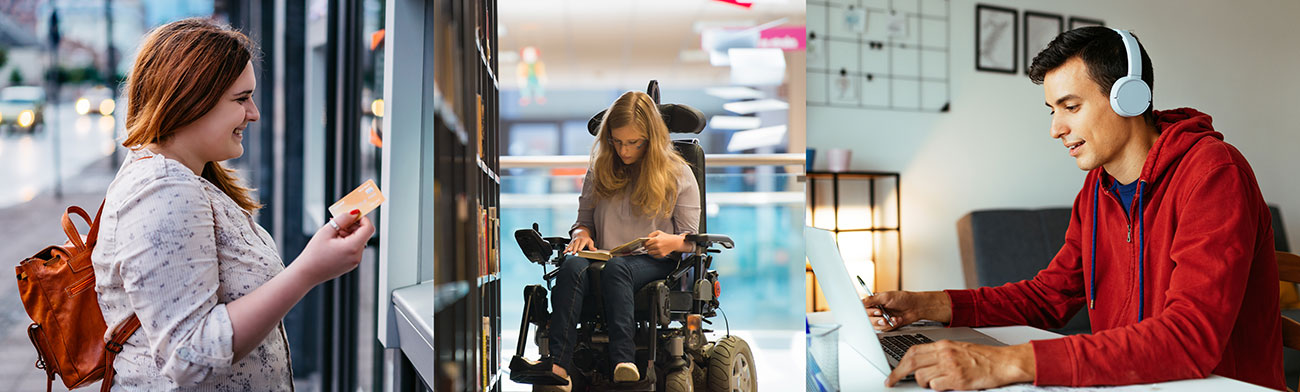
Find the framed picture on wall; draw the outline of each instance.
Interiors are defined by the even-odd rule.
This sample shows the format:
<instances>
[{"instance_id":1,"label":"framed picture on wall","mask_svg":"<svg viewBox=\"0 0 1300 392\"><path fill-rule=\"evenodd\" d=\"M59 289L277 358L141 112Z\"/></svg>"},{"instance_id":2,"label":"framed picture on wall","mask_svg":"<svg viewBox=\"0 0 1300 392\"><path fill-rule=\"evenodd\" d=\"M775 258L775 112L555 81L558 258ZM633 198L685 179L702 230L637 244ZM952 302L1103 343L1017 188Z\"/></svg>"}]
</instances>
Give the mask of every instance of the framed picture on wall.
<instances>
[{"instance_id":1,"label":"framed picture on wall","mask_svg":"<svg viewBox=\"0 0 1300 392\"><path fill-rule=\"evenodd\" d=\"M1071 16L1069 20L1069 26L1070 30L1076 29L1081 27L1094 26L1105 26L1104 21L1100 20Z\"/></svg>"},{"instance_id":2,"label":"framed picture on wall","mask_svg":"<svg viewBox=\"0 0 1300 392\"><path fill-rule=\"evenodd\" d=\"M1013 9L982 4L976 4L976 69L982 71L1000 72L1013 74L1017 73L1017 61L1016 38L1019 34L1017 11Z\"/></svg>"},{"instance_id":3,"label":"framed picture on wall","mask_svg":"<svg viewBox=\"0 0 1300 392\"><path fill-rule=\"evenodd\" d=\"M1064 30L1064 18L1060 15L1029 11L1025 11L1023 15L1025 30L1023 37L1023 46L1024 72L1028 73L1034 57L1041 51L1047 47L1049 43Z\"/></svg>"}]
</instances>

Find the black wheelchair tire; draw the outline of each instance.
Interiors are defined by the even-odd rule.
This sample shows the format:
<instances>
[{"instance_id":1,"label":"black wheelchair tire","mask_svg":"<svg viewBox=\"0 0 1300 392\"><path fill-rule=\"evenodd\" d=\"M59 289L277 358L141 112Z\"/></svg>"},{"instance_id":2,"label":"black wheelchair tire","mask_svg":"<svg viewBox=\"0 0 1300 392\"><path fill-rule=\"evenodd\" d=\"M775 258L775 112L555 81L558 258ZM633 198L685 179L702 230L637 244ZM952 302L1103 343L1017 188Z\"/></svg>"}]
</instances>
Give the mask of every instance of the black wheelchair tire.
<instances>
[{"instance_id":1,"label":"black wheelchair tire","mask_svg":"<svg viewBox=\"0 0 1300 392\"><path fill-rule=\"evenodd\" d=\"M665 379L664 389L668 392L694 392L694 385L692 377L692 370L693 366L668 373Z\"/></svg>"},{"instance_id":2,"label":"black wheelchair tire","mask_svg":"<svg viewBox=\"0 0 1300 392\"><path fill-rule=\"evenodd\" d=\"M703 392L708 390L708 363L704 359L699 362L695 362L691 364L691 368L694 390Z\"/></svg>"},{"instance_id":3,"label":"black wheelchair tire","mask_svg":"<svg viewBox=\"0 0 1300 392\"><path fill-rule=\"evenodd\" d=\"M734 336L727 336L717 342L708 356L709 366L708 372L709 392L757 392L757 379L756 368L752 352L748 344L744 340Z\"/></svg>"}]
</instances>

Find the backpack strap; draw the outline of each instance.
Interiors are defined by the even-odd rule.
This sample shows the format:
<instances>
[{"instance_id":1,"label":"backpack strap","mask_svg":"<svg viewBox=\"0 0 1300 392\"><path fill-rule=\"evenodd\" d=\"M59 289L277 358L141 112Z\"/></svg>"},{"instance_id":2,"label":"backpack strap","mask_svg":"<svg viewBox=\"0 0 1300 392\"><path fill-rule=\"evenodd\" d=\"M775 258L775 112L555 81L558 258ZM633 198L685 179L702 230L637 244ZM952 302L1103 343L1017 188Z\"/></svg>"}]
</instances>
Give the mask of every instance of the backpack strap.
<instances>
[{"instance_id":1,"label":"backpack strap","mask_svg":"<svg viewBox=\"0 0 1300 392\"><path fill-rule=\"evenodd\" d=\"M75 260L69 258L68 262L74 271L80 271L90 265L90 250L96 245L100 223L100 219L106 202L106 198L101 204L93 220L90 218L88 213L80 207L76 206L69 206L66 210L62 217L62 227L70 242L75 249L78 256ZM80 216L89 226L89 231L87 237L83 241L76 227L71 219L72 215Z\"/></svg>"},{"instance_id":2,"label":"backpack strap","mask_svg":"<svg viewBox=\"0 0 1300 392\"><path fill-rule=\"evenodd\" d=\"M93 221L92 220L86 241L86 245L93 248L97 242L97 238L98 234L103 210L106 203L106 198L101 203Z\"/></svg>"},{"instance_id":3,"label":"backpack strap","mask_svg":"<svg viewBox=\"0 0 1300 392\"><path fill-rule=\"evenodd\" d=\"M69 206L66 210L62 217L62 227L69 240L74 246L78 253L83 253L88 250L86 242L84 244L80 235L71 218L74 214L81 217L89 225L94 226L97 220L91 220L87 212L80 207L76 206Z\"/></svg>"},{"instance_id":4,"label":"backpack strap","mask_svg":"<svg viewBox=\"0 0 1300 392\"><path fill-rule=\"evenodd\" d=\"M41 343L41 339L36 336L40 333L40 325L36 323L31 323L27 329L28 335L36 349L37 353L37 359L35 363L36 368L44 370L47 375L47 392L52 392L52 383L55 377L55 365L48 363L46 359L46 350Z\"/></svg>"},{"instance_id":5,"label":"backpack strap","mask_svg":"<svg viewBox=\"0 0 1300 392\"><path fill-rule=\"evenodd\" d=\"M140 326L140 321L136 315L132 314L126 321L115 330L110 341L105 344L105 363L104 376L101 385L101 392L109 392L112 385L115 372L113 365L115 358L123 349L123 345L127 340Z\"/></svg>"}]
</instances>

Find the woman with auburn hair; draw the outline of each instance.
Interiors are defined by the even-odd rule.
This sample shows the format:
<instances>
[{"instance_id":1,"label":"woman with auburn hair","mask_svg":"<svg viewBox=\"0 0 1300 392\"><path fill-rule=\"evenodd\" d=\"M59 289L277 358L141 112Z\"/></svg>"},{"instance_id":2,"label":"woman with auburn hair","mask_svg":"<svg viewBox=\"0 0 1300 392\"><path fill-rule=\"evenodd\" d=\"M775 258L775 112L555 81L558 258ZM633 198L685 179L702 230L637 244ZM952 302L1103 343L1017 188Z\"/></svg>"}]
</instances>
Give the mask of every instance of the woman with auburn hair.
<instances>
[{"instance_id":1,"label":"woman with auburn hair","mask_svg":"<svg viewBox=\"0 0 1300 392\"><path fill-rule=\"evenodd\" d=\"M251 217L260 206L247 188L240 185L234 171L219 163L243 155L242 134L260 115L251 97L256 85L253 68L255 48L245 35L205 19L185 19L156 28L145 37L127 81L127 136L124 144L130 151L106 194L98 243L92 254L98 299L109 333L136 315L141 327L131 335L113 364L117 374L112 381L113 390L138 391L189 390L228 390L287 391L293 389L287 341L280 319L314 286L354 269L375 227L357 211L334 218L316 233L297 259L286 268L278 255L273 240Z\"/></svg>"},{"instance_id":2,"label":"woman with auburn hair","mask_svg":"<svg viewBox=\"0 0 1300 392\"><path fill-rule=\"evenodd\" d=\"M549 329L549 346L554 373L567 380L576 341L576 322L581 312L583 295L589 286L586 270L592 261L572 254L582 250L610 249L640 237L648 237L643 254L611 258L602 270L600 286L604 294L604 314L610 337L608 352L610 362L616 364L612 378L617 382L638 381L641 373L635 363L633 307L634 291L652 281L665 278L678 264L669 254L694 250L684 239L685 234L698 232L700 205L698 186L689 164L676 153L656 104L650 96L641 92L632 91L623 94L610 106L601 122L579 201L578 219L570 231L571 240L565 252L569 254L560 267L552 297L553 312ZM569 386L538 386L535 391L569 390Z\"/></svg>"}]
</instances>

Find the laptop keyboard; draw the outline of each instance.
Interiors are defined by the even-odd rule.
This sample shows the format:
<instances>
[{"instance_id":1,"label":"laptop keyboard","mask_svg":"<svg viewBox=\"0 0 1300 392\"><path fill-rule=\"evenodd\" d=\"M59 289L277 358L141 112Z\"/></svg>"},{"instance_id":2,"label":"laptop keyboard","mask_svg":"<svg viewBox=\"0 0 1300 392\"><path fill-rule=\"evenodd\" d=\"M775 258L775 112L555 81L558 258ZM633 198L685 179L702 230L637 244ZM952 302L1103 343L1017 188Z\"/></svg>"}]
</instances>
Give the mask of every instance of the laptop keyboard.
<instances>
[{"instance_id":1,"label":"laptop keyboard","mask_svg":"<svg viewBox=\"0 0 1300 392\"><path fill-rule=\"evenodd\" d=\"M921 334L904 334L885 336L879 338L885 353L899 362L910 347L919 344L932 343L932 340Z\"/></svg>"}]
</instances>

